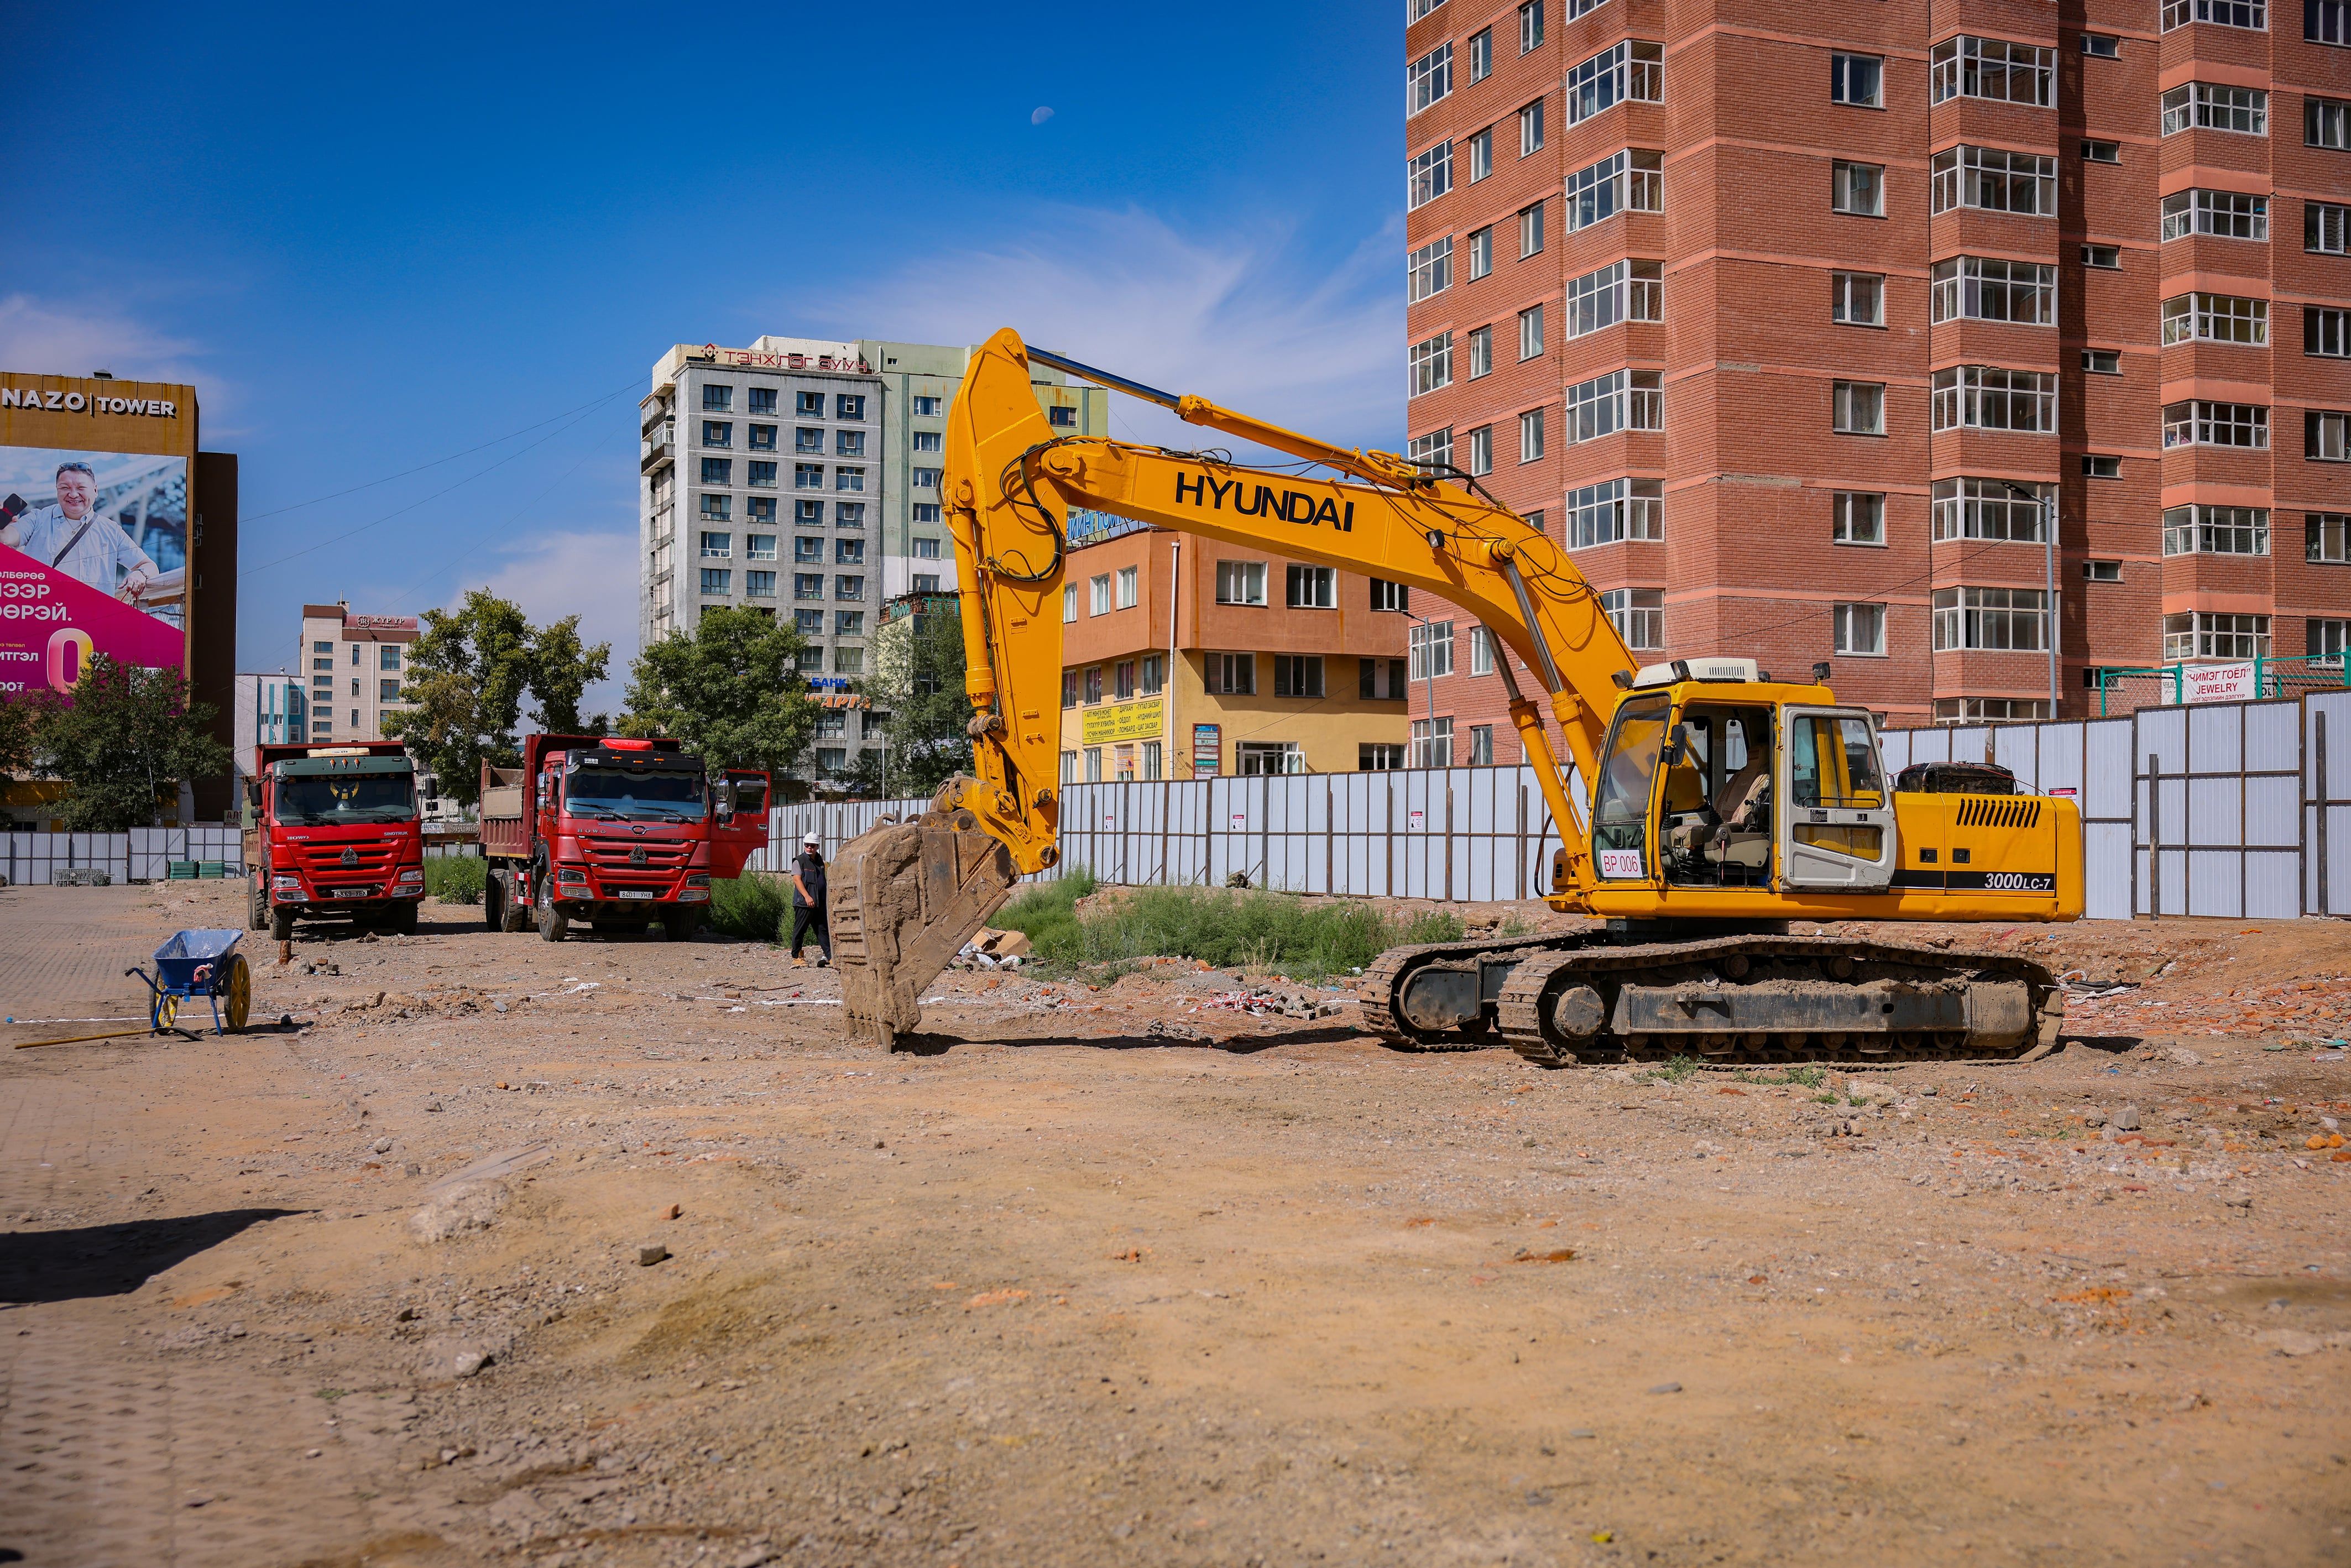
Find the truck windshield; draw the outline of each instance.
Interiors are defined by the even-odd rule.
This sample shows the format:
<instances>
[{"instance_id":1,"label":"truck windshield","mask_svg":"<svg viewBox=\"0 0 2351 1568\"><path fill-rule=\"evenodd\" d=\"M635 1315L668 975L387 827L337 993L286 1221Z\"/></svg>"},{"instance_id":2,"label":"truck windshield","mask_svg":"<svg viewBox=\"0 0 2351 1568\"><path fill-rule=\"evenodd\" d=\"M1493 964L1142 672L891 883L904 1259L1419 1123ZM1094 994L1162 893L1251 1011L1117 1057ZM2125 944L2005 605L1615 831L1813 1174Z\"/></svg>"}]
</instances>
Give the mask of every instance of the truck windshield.
<instances>
[{"instance_id":1,"label":"truck windshield","mask_svg":"<svg viewBox=\"0 0 2351 1568\"><path fill-rule=\"evenodd\" d=\"M413 774L300 775L277 780L273 811L277 821L292 825L342 825L411 821L416 817Z\"/></svg>"},{"instance_id":2,"label":"truck windshield","mask_svg":"<svg viewBox=\"0 0 2351 1568\"><path fill-rule=\"evenodd\" d=\"M705 812L703 779L695 773L584 768L570 774L566 795L569 810L582 815L607 813L617 817L663 821L700 820Z\"/></svg>"}]
</instances>

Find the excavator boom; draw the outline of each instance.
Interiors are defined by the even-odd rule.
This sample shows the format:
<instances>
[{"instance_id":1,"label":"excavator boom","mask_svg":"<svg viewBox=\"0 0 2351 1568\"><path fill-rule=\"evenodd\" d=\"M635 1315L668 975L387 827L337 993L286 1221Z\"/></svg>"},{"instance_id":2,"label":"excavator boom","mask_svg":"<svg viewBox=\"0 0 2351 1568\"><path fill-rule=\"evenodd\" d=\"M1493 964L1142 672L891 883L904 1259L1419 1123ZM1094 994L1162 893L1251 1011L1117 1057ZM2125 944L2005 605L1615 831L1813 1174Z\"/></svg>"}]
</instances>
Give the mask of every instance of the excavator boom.
<instances>
[{"instance_id":1,"label":"excavator boom","mask_svg":"<svg viewBox=\"0 0 2351 1568\"><path fill-rule=\"evenodd\" d=\"M1753 1029L1710 1015L1687 1029L1640 984L1585 977L1573 941L1391 953L1366 977L1365 1021L1399 1045L1467 1044L1502 1020L1512 1043L1540 1060L1582 1060L1577 1043L1625 1037L1614 1009L1621 992L1640 1035L1733 1041L1907 1034L1920 1050L2028 1036L2053 985L1956 982L1934 1007L1888 1004L1849 1030L1816 1027L1858 1008L1856 986L1912 987L1949 968L1873 947L1870 970L1784 934L1789 916L2033 919L2079 914L2078 821L2070 802L2050 802L2049 843L2074 831L2073 887L2062 889L2063 864L1976 886L2035 895L2034 904L1967 898L1939 868L1930 890L1893 881L1894 841L1945 829L1943 807L1892 797L1876 772L1875 724L1818 685L1774 683L1741 661L1639 673L1597 594L1556 540L1478 488L1390 454L1345 448L1025 345L1008 329L975 350L947 422L942 496L959 568L974 773L949 779L919 821L884 824L844 846L834 864L835 930L851 1029L890 1044L920 1024L919 993L1025 875L1056 864L1066 519L1089 509L1416 588L1463 609L1495 641L1510 716L1562 841L1547 896L1554 908L1606 915L1653 936L1699 920L1712 936L1773 938L1770 949L1722 948L1719 965L1786 977L1789 965L1829 964L1821 995L1782 988L1745 1009ZM1167 407L1186 422L1300 458L1301 472L1240 464L1220 450L1185 451L1056 432L1040 411L1031 371L1047 365ZM1753 821L1775 780L1788 801L1816 801L1806 828L1772 844ZM1710 818L1740 758L1750 816L1737 831ZM1602 820L1589 822L1569 787L1568 765L1590 785ZM1577 993L1564 1015L1551 991ZM1983 821L2023 821L2003 808Z\"/></svg>"}]
</instances>

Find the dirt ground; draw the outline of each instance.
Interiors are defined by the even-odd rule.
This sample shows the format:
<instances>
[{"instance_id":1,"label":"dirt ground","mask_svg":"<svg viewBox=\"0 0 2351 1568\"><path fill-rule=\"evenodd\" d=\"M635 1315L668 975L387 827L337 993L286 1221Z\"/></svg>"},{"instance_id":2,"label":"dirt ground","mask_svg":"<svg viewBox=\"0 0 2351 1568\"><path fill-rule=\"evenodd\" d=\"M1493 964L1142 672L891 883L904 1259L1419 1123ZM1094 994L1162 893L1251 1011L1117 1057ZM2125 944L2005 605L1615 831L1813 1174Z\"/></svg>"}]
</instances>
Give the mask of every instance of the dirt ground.
<instances>
[{"instance_id":1,"label":"dirt ground","mask_svg":"<svg viewBox=\"0 0 2351 1568\"><path fill-rule=\"evenodd\" d=\"M2026 949L2081 976L2065 1050L2024 1068L1899 1068L1807 1084L1529 1067L1506 1051L1402 1056L1356 1033L1342 991L1278 986L1269 1006L1235 975L1164 964L1103 988L958 972L931 988L936 1053L886 1059L841 1041L835 977L758 945L491 935L471 910L433 907L415 938L304 938L285 968L257 936L257 1019L292 1016L284 1031L48 1046L0 1058L0 1560L45 1564L1059 1564L2341 1563L2351 1559L2351 1151L2335 1128L2351 1102L2351 927L2315 921L1906 928L1894 936ZM144 1007L120 973L178 926L241 925L240 883L0 891L0 1037L12 1043L99 1030Z\"/></svg>"}]
</instances>

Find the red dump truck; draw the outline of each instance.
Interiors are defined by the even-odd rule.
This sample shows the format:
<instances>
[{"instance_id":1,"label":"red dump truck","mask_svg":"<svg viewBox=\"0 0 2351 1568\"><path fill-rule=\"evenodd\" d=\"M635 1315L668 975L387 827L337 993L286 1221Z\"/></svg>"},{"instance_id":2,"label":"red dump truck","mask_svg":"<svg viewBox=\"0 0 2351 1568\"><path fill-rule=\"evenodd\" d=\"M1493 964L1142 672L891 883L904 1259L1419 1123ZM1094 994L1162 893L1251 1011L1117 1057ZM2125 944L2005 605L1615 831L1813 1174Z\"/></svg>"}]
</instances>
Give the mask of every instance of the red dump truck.
<instances>
[{"instance_id":1,"label":"red dump truck","mask_svg":"<svg viewBox=\"0 0 2351 1568\"><path fill-rule=\"evenodd\" d=\"M483 764L477 835L488 869L484 898L485 923L492 929L517 933L535 924L544 940L562 941L573 921L586 921L599 933L642 934L657 923L673 940L692 936L708 908L712 878L738 878L749 855L767 845L768 774L726 769L715 781L677 740L537 733L525 738L522 766L514 769Z\"/></svg>"},{"instance_id":2,"label":"red dump truck","mask_svg":"<svg viewBox=\"0 0 2351 1568\"><path fill-rule=\"evenodd\" d=\"M251 876L249 924L282 940L290 937L298 919L343 919L400 932L413 932L424 891L422 844L413 763L398 741L340 745L264 745L256 747L249 800L254 814L246 855Z\"/></svg>"}]
</instances>

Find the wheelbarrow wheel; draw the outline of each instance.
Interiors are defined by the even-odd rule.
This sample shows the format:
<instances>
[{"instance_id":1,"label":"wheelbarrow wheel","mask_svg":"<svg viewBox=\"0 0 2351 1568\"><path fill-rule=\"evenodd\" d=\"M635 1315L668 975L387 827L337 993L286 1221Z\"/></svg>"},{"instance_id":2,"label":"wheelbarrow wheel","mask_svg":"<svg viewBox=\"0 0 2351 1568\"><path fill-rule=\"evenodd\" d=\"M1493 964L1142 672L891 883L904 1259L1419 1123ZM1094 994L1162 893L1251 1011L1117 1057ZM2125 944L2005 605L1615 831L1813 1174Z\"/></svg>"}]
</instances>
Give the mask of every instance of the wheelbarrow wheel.
<instances>
[{"instance_id":1,"label":"wheelbarrow wheel","mask_svg":"<svg viewBox=\"0 0 2351 1568\"><path fill-rule=\"evenodd\" d=\"M225 1002L225 1033L242 1033L248 1019L251 998L251 981L249 967L242 953L231 956L229 973L221 993Z\"/></svg>"},{"instance_id":2,"label":"wheelbarrow wheel","mask_svg":"<svg viewBox=\"0 0 2351 1568\"><path fill-rule=\"evenodd\" d=\"M172 1029L176 1019L180 999L176 994L167 991L156 991L151 1003L151 1023L154 1031L160 1033Z\"/></svg>"}]
</instances>

